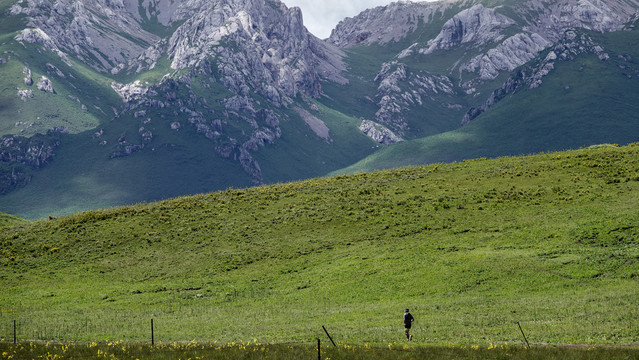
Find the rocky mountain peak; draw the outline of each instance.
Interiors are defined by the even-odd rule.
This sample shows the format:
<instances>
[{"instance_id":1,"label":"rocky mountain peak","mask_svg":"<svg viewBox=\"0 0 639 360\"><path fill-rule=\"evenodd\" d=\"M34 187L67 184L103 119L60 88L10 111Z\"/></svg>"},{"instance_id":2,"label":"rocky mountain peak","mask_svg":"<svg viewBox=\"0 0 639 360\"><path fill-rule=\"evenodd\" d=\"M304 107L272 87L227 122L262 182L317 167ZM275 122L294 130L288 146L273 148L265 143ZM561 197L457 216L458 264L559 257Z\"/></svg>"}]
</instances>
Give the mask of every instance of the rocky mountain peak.
<instances>
[{"instance_id":1,"label":"rocky mountain peak","mask_svg":"<svg viewBox=\"0 0 639 360\"><path fill-rule=\"evenodd\" d=\"M480 46L492 42L497 42L504 38L502 31L510 26L516 24L513 20L496 12L495 8L486 8L480 3L458 13L445 23L437 37L431 40L427 43L428 47L420 52L424 54L429 54L441 49L450 49L462 44L473 43L474 46Z\"/></svg>"},{"instance_id":2,"label":"rocky mountain peak","mask_svg":"<svg viewBox=\"0 0 639 360\"><path fill-rule=\"evenodd\" d=\"M341 59L341 51L321 41L308 32L303 24L302 14L299 8L288 8L278 0L225 0L213 1L191 0L189 8L198 8L202 10L192 13L178 9L171 19L182 22L169 38L155 44L125 66L136 71L153 68L159 59L165 54L171 61L171 68L175 70L198 67L206 59L215 58L224 84L233 92L246 95L247 89L254 89L278 106L286 102L300 91L311 96L319 96L321 78L341 82L347 81L340 75L344 68Z\"/></svg>"},{"instance_id":3,"label":"rocky mountain peak","mask_svg":"<svg viewBox=\"0 0 639 360\"><path fill-rule=\"evenodd\" d=\"M11 9L11 15L25 14L28 18L27 27L23 33L35 30L44 35L33 39L50 48L54 48L68 54L73 54L81 61L91 65L95 68L104 71L111 69L115 65L138 55L144 51L145 47L159 40L157 36L145 30L142 25L129 10L122 1L108 0L82 1L66 0L22 0L13 5Z\"/></svg>"},{"instance_id":4,"label":"rocky mountain peak","mask_svg":"<svg viewBox=\"0 0 639 360\"><path fill-rule=\"evenodd\" d=\"M301 80L317 79L321 76L332 80L345 81L340 75L342 69L340 52L311 35L303 25L302 13L299 8L288 8L278 0L191 0L180 2L165 0L103 0L87 1L65 0L21 0L12 6L11 15L25 14L28 19L27 27L17 40L40 43L64 56L73 56L100 71L118 73L128 67L138 72L154 67L158 59L166 54L172 61L171 67L175 70L197 66L204 59L215 54L222 46L221 42L234 43L233 51L254 52L254 56L274 66L272 73L287 72L280 77ZM147 30L159 26L169 30L176 27L169 36L162 37ZM287 69L291 59L303 57L305 61L296 70ZM294 96L297 86L280 88L288 96ZM310 94L317 94L312 89L316 84L303 90ZM319 70L317 74L310 74L314 69Z\"/></svg>"},{"instance_id":5,"label":"rocky mountain peak","mask_svg":"<svg viewBox=\"0 0 639 360\"><path fill-rule=\"evenodd\" d=\"M520 27L525 26L527 31L539 34L547 39L555 41L561 38L563 31L570 28L581 28L598 31L610 31L619 30L637 10L639 4L638 0L558 0L483 1L479 0L446 0L433 2L414 2L402 1L366 10L354 17L342 20L333 31L328 41L340 47L349 47L361 43L370 44L374 43L383 44L393 41L399 41L419 28L420 20L427 23L444 20L445 24L436 38L420 40L430 43L428 48L435 50L447 44L478 42L485 43L503 35L500 30L514 24Z\"/></svg>"},{"instance_id":6,"label":"rocky mountain peak","mask_svg":"<svg viewBox=\"0 0 639 360\"><path fill-rule=\"evenodd\" d=\"M419 2L402 1L392 3L386 6L381 6L366 10L354 17L343 19L333 30L327 41L337 46L345 48L360 44L371 44L375 43L384 44L402 39L409 33L416 30L419 25L420 20L429 18L443 12L451 6L450 2L443 1L433 2Z\"/></svg>"},{"instance_id":7,"label":"rocky mountain peak","mask_svg":"<svg viewBox=\"0 0 639 360\"><path fill-rule=\"evenodd\" d=\"M250 153L280 137L279 115L269 108L286 107L298 96L320 97L323 81L347 82L342 73L345 69L342 50L311 35L304 26L302 12L298 7L289 8L278 0L21 0L11 6L11 15L26 15L28 25L15 39L21 42L38 43L66 59L73 57L105 74L136 78L137 74L150 70L165 71L165 76L157 83L148 83L137 80L127 83L112 82L111 88L122 97L124 110L141 119L142 138L139 143L121 143L111 157L129 156L132 152L141 151L154 137L147 128L152 119L142 116L154 108L172 108L176 113L185 114L196 130L217 144L216 149L221 156L238 161L256 184L262 181L260 167ZM214 104L199 100L191 88L192 78L201 75L206 79L205 88L222 85L229 93L227 97ZM223 128L238 125L240 136L229 137ZM178 98L174 93L179 87L190 94L188 100ZM45 91L54 91L48 79L37 86ZM178 121L173 121L170 129L179 130L184 125ZM161 59L168 59L170 66L158 65ZM203 114L216 114L221 108L223 112L211 119ZM242 122L248 122L253 131L247 132ZM256 101L257 97L267 99L267 104ZM29 98L29 94L23 91L22 98Z\"/></svg>"}]
</instances>

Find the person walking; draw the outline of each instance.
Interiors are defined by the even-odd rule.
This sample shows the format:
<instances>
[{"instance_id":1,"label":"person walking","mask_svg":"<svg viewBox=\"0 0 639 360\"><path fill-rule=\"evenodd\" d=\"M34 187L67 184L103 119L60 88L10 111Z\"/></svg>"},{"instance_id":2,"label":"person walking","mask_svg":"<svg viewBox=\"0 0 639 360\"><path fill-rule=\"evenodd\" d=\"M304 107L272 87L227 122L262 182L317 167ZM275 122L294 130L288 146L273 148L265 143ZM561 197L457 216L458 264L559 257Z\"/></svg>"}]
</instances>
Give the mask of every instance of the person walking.
<instances>
[{"instance_id":1,"label":"person walking","mask_svg":"<svg viewBox=\"0 0 639 360\"><path fill-rule=\"evenodd\" d=\"M408 308L406 308L403 317L404 325L405 329L405 333L407 340L411 341L413 337L413 336L409 334L414 318L410 313Z\"/></svg>"}]
</instances>

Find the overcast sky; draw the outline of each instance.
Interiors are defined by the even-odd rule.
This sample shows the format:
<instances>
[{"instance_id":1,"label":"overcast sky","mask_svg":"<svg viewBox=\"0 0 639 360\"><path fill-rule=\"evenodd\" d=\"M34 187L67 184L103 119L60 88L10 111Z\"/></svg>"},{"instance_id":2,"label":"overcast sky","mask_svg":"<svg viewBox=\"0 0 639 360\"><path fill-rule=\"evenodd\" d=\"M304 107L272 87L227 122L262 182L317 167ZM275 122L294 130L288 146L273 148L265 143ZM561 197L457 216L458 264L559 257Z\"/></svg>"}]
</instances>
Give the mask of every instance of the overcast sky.
<instances>
[{"instance_id":1,"label":"overcast sky","mask_svg":"<svg viewBox=\"0 0 639 360\"><path fill-rule=\"evenodd\" d=\"M346 17L352 17L367 9L382 5L386 5L392 2L392 0L281 0L289 7L297 6L302 9L304 24L308 30L316 36L322 39L328 38L332 29L342 20Z\"/></svg>"}]
</instances>

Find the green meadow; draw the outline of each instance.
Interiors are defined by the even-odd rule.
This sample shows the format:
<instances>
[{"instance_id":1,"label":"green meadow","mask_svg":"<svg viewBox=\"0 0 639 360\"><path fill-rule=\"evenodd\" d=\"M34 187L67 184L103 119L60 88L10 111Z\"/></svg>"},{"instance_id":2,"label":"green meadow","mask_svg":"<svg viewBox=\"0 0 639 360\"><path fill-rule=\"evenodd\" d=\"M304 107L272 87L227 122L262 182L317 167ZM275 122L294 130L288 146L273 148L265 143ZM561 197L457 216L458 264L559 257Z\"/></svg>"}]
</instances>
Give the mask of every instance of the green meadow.
<instances>
[{"instance_id":1,"label":"green meadow","mask_svg":"<svg viewBox=\"0 0 639 360\"><path fill-rule=\"evenodd\" d=\"M607 145L566 152L476 160L322 178L243 189L235 189L132 206L90 211L67 216L0 227L0 341L7 356L32 342L43 348L47 341L85 346L94 341L104 348L109 341L122 341L125 347L151 342L151 319L156 343L164 344L195 342L214 349L219 344L263 344L268 350L285 343L300 347L313 356L317 337L330 349L323 325L341 348L332 358L350 358L347 347L394 353L393 358L429 358L418 351L470 351L503 354L493 358L530 358L522 331L533 350L541 348L561 354L568 344L578 344L576 358L586 358L603 346L612 358L636 358L639 333L639 144L624 146ZM407 306L415 316L414 341L405 342L401 318ZM431 358L491 358L457 354ZM15 319L18 346L12 345ZM548 358L571 358L551 354Z\"/></svg>"}]
</instances>

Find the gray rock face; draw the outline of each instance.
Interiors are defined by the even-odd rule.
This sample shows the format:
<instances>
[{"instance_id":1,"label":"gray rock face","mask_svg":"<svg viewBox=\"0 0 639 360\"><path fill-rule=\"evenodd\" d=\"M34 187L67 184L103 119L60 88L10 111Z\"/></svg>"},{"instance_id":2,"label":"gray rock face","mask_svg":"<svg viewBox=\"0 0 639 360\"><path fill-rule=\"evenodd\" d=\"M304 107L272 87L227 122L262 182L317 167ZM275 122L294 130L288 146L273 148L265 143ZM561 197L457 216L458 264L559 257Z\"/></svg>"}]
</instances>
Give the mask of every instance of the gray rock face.
<instances>
[{"instance_id":1,"label":"gray rock face","mask_svg":"<svg viewBox=\"0 0 639 360\"><path fill-rule=\"evenodd\" d=\"M435 17L439 18L452 4L446 1L431 2L433 3L401 1L392 3L388 5L366 10L355 17L342 20L336 27L327 41L339 47L347 48L359 44L386 44L392 41L399 41L411 32L417 29L421 20Z\"/></svg>"},{"instance_id":2,"label":"gray rock face","mask_svg":"<svg viewBox=\"0 0 639 360\"><path fill-rule=\"evenodd\" d=\"M363 119L359 129L360 131L372 139L379 143L383 145L387 145L399 142L404 140L395 134L390 130L384 126L369 120Z\"/></svg>"},{"instance_id":3,"label":"gray rock face","mask_svg":"<svg viewBox=\"0 0 639 360\"><path fill-rule=\"evenodd\" d=\"M28 86L32 86L33 84L32 74L31 70L27 67L26 66L23 70L23 74L25 75L24 82L25 85Z\"/></svg>"},{"instance_id":4,"label":"gray rock face","mask_svg":"<svg viewBox=\"0 0 639 360\"><path fill-rule=\"evenodd\" d=\"M453 48L462 44L472 43L473 46L479 46L484 45L490 42L498 42L504 38L503 30L509 27L515 23L512 19L497 13L495 9L485 8L482 4L478 4L460 12L445 23L441 31L435 39L431 40L427 43L428 47L419 51L423 54L430 54L438 50Z\"/></svg>"},{"instance_id":5,"label":"gray rock face","mask_svg":"<svg viewBox=\"0 0 639 360\"><path fill-rule=\"evenodd\" d=\"M29 89L22 89L18 90L18 95L21 99L21 100L26 101L26 100L34 97L33 91Z\"/></svg>"},{"instance_id":6,"label":"gray rock face","mask_svg":"<svg viewBox=\"0 0 639 360\"><path fill-rule=\"evenodd\" d=\"M300 116L316 135L324 140L329 143L333 141L332 140L330 134L330 130L323 121L304 109L297 107L294 109Z\"/></svg>"},{"instance_id":7,"label":"gray rock face","mask_svg":"<svg viewBox=\"0 0 639 360\"><path fill-rule=\"evenodd\" d=\"M122 97L125 102L131 102L139 99L145 95L149 92L149 88L145 86L144 87L140 81L136 81L129 84L121 84L116 82L112 82L111 87Z\"/></svg>"},{"instance_id":8,"label":"gray rock face","mask_svg":"<svg viewBox=\"0 0 639 360\"><path fill-rule=\"evenodd\" d=\"M51 93L55 93L54 88L53 90L53 85L50 79L45 76L41 76L37 84L37 88L42 91L45 92Z\"/></svg>"},{"instance_id":9,"label":"gray rock face","mask_svg":"<svg viewBox=\"0 0 639 360\"><path fill-rule=\"evenodd\" d=\"M222 77L220 81L236 94L244 95L252 88L278 106L288 103L299 91L311 96L318 96L321 90L320 79L326 79L343 83L347 81L340 74L345 68L341 60L342 54L340 50L312 36L303 26L301 11L297 8L288 8L277 0L189 1L202 10L195 13L177 11L175 16L182 17L184 22L165 43L158 43L131 64L139 69L154 63L159 54L166 53L171 60L171 68L177 70L199 66L205 59L215 57Z\"/></svg>"},{"instance_id":10,"label":"gray rock face","mask_svg":"<svg viewBox=\"0 0 639 360\"><path fill-rule=\"evenodd\" d=\"M375 44L383 46L390 42L404 40L408 37L415 39L412 44L394 55L398 61L383 63L376 79L378 83L376 98L379 107L375 121L392 129L403 136L409 133L407 114L420 106L429 96L432 101L435 94L451 94L450 103L455 103L453 96L458 89L470 97L487 99L485 104L470 111L464 118L464 123L475 116L474 112L483 111L499 100L500 94L511 91L514 83L495 84L495 93L483 95L479 90L492 83L503 73L510 73L534 59L562 39L572 29L584 29L604 32L620 30L639 10L639 0L554 0L494 1L490 6L479 0L453 0L434 2L401 2L365 11L355 17L345 19L336 27L328 41L340 47L348 48L358 44ZM425 73L416 66L407 64L435 62L452 51L458 51L461 57L451 61L447 69L441 70L440 75ZM542 67L526 78L528 88L539 86L543 77L553 69L554 63L548 60ZM608 57L605 49L588 46L602 61ZM443 23L439 31L430 36L426 25ZM458 105L450 110L460 110Z\"/></svg>"},{"instance_id":11,"label":"gray rock face","mask_svg":"<svg viewBox=\"0 0 639 360\"><path fill-rule=\"evenodd\" d=\"M503 84L501 88L492 92L486 102L479 106L471 109L465 114L461 122L462 127L467 124L489 109L508 95L518 92L525 89L535 89L541 85L544 77L548 75L555 67L556 61L570 61L578 55L588 53L597 55L600 61L607 61L609 57L600 46L596 44L590 36L584 35L578 35L573 31L567 31L564 36L543 59L537 63L525 66L514 74Z\"/></svg>"},{"instance_id":12,"label":"gray rock face","mask_svg":"<svg viewBox=\"0 0 639 360\"><path fill-rule=\"evenodd\" d=\"M560 40L565 30L572 28L580 28L602 32L621 30L625 23L634 15L639 4L636 0L625 1L621 0L565 0L559 1L541 0L525 1L520 7L514 9L521 15L531 32L538 33L553 42Z\"/></svg>"},{"instance_id":13,"label":"gray rock face","mask_svg":"<svg viewBox=\"0 0 639 360\"><path fill-rule=\"evenodd\" d=\"M11 15L25 14L29 19L27 28L15 38L19 41L42 44L63 56L71 55L101 71L118 73L128 68L140 71L154 67L164 54L171 59L171 68L175 70L198 67L206 58L218 58L218 67L224 74L222 81L236 93L246 92L247 88L255 89L277 105L285 104L300 91L311 96L318 96L321 90L320 79L326 79L345 83L341 73L345 68L341 61L342 54L338 49L314 37L304 28L300 8L288 8L278 0L191 0L180 2L165 0L106 0L86 1L64 0L24 0L12 6ZM142 27L152 19L165 26L180 24L170 37L162 39Z\"/></svg>"},{"instance_id":14,"label":"gray rock face","mask_svg":"<svg viewBox=\"0 0 639 360\"><path fill-rule=\"evenodd\" d=\"M421 39L429 46L422 46L425 52L448 48L457 44L487 44L506 37L502 30L514 25L518 28L525 27L524 31L537 34L552 42L559 40L564 30L572 28L581 28L598 31L610 31L619 30L635 13L639 4L638 0L530 0L513 2L504 0L493 2L492 7L487 7L479 0L445 0L434 2L409 2L403 1L363 11L360 15L342 20L333 31L328 41L340 47L347 48L361 43L370 44L382 44L403 39L417 29L420 21L428 22L444 20L445 24L438 35L431 39ZM507 8L517 15L517 19L511 17L501 8ZM454 8L462 8L460 12L447 15Z\"/></svg>"},{"instance_id":15,"label":"gray rock face","mask_svg":"<svg viewBox=\"0 0 639 360\"><path fill-rule=\"evenodd\" d=\"M507 71L511 71L533 59L543 50L553 44L536 33L531 34L519 33L506 39L496 47L489 50L485 53L475 57L468 62L460 66L460 73L465 71L478 74L481 80L491 80L496 78L502 72Z\"/></svg>"},{"instance_id":16,"label":"gray rock face","mask_svg":"<svg viewBox=\"0 0 639 360\"><path fill-rule=\"evenodd\" d=\"M442 93L451 95L455 94L454 85L448 77L441 75L433 75L426 72L409 72L406 64L396 61L384 64L374 80L378 83L376 98L379 109L376 113L376 122L392 129L401 136L410 129L404 114L410 109L423 103L424 98L428 98ZM408 87L402 89L402 83L408 83Z\"/></svg>"},{"instance_id":17,"label":"gray rock face","mask_svg":"<svg viewBox=\"0 0 639 360\"><path fill-rule=\"evenodd\" d=\"M144 44L149 45L157 41L158 37L144 30L141 25L137 1L129 0L124 1L104 0L83 1L67 0L23 0L12 6L11 15L23 14L29 17L28 24L29 28L24 30L17 39L29 42L43 44L52 50L75 55L82 61L91 65L95 68L104 71L141 53L145 48Z\"/></svg>"}]
</instances>

